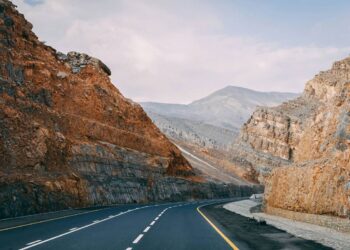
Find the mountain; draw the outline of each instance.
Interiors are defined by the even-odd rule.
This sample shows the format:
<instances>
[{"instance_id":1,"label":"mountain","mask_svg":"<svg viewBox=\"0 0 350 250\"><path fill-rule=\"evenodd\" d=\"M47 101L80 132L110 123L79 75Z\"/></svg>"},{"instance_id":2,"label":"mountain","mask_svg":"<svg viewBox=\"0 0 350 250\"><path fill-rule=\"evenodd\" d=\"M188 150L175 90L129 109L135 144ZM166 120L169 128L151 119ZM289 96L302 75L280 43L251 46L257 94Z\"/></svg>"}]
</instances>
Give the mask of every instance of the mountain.
<instances>
[{"instance_id":1,"label":"mountain","mask_svg":"<svg viewBox=\"0 0 350 250\"><path fill-rule=\"evenodd\" d=\"M75 207L161 200L175 200L201 198L224 197L249 194L254 188L209 183L199 176L177 148L157 128L139 105L125 98L111 82L109 76L112 71L101 61L85 54L71 52L66 55L42 43L32 31L32 25L18 12L10 1L2 0L0 4L0 173L0 218Z\"/></svg>"},{"instance_id":2,"label":"mountain","mask_svg":"<svg viewBox=\"0 0 350 250\"><path fill-rule=\"evenodd\" d=\"M249 117L252 111L258 106L263 105L272 106L277 105L289 99L295 98L297 94L289 93L267 92L260 92L239 87L228 86L202 99L195 101L188 105L178 104L169 104L149 102L140 103L141 105L157 126L166 136L179 146L187 160L189 160L192 166L204 173L204 178L209 179L214 177L224 182L231 181L238 178L250 181L254 181L247 169L243 168L232 163L232 158L229 151L233 142L238 136L240 127Z\"/></svg>"},{"instance_id":3,"label":"mountain","mask_svg":"<svg viewBox=\"0 0 350 250\"><path fill-rule=\"evenodd\" d=\"M169 138L177 140L186 142L200 146L210 148L225 148L232 143L232 139L238 134L238 130L230 130L223 128L204 123L203 122L162 115L148 111L148 114L165 135L166 134Z\"/></svg>"},{"instance_id":4,"label":"mountain","mask_svg":"<svg viewBox=\"0 0 350 250\"><path fill-rule=\"evenodd\" d=\"M240 128L257 106L276 106L287 100L292 99L298 96L298 94L291 93L269 92L260 92L240 87L228 86L213 93L208 96L193 102L188 105L155 103L140 103L146 112L152 111L151 112L165 116L185 119L200 122L235 131Z\"/></svg>"},{"instance_id":5,"label":"mountain","mask_svg":"<svg viewBox=\"0 0 350 250\"><path fill-rule=\"evenodd\" d=\"M149 102L140 103L144 109L159 128L167 135L171 138L182 140L202 146L212 148L221 148L226 149L232 142L233 138L237 135L240 128L257 106L275 106L287 100L295 98L297 94L290 93L268 92L260 92L244 88L232 86L228 86L215 92L208 96L187 105L179 104L169 104Z\"/></svg>"},{"instance_id":6,"label":"mountain","mask_svg":"<svg viewBox=\"0 0 350 250\"><path fill-rule=\"evenodd\" d=\"M258 108L243 127L239 139L232 149L231 154L234 161L243 168L256 170L249 172L255 174L256 179L265 184L265 199L266 211L270 213L308 221L312 220L317 223L327 223L332 224L336 220L329 220L311 216L310 214L330 215L348 218L350 211L350 118L350 56L333 64L332 68L326 71L322 71L307 83L302 96L273 108ZM338 229L341 224L338 219Z\"/></svg>"}]
</instances>

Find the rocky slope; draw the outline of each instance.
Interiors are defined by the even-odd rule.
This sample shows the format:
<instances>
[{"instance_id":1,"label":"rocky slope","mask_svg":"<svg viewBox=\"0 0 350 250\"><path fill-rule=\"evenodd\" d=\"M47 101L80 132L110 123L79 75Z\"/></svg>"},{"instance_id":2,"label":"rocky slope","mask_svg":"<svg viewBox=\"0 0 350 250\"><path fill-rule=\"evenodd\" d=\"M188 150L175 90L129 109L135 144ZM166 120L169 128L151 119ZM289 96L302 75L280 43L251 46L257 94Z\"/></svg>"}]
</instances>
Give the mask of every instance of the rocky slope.
<instances>
[{"instance_id":1,"label":"rocky slope","mask_svg":"<svg viewBox=\"0 0 350 250\"><path fill-rule=\"evenodd\" d=\"M260 105L273 106L280 104L283 101L296 97L298 95L290 93L268 92L260 92L233 86L228 86L188 105L155 103L140 103L159 129L169 138L177 144L186 149L190 154L183 154L194 168L199 170L203 173L205 178L210 180L214 177L223 182L240 179L239 184L242 180L251 181L257 181L252 176L253 167L248 170L240 165L230 156L229 152L231 148L233 140L239 136L239 128L248 118L255 108ZM194 157L190 157L191 154L200 159L200 164ZM214 165L216 169L205 167L210 165Z\"/></svg>"},{"instance_id":2,"label":"rocky slope","mask_svg":"<svg viewBox=\"0 0 350 250\"><path fill-rule=\"evenodd\" d=\"M169 138L173 140L179 141L190 145L194 145L210 149L227 150L232 143L233 138L237 137L239 130L231 130L223 128L197 121L186 119L161 115L148 110L147 114L151 117L157 127Z\"/></svg>"},{"instance_id":3,"label":"rocky slope","mask_svg":"<svg viewBox=\"0 0 350 250\"><path fill-rule=\"evenodd\" d=\"M252 190L248 187L222 186L211 183L206 183L194 173L193 169L177 148L157 129L139 105L123 97L110 81L109 77L111 73L107 66L97 59L84 54L72 52L65 55L41 43L32 31L32 27L8 0L0 0L0 218L73 207L77 207L125 202L144 202L158 200L172 200L196 198L205 198L246 194Z\"/></svg>"},{"instance_id":4,"label":"rocky slope","mask_svg":"<svg viewBox=\"0 0 350 250\"><path fill-rule=\"evenodd\" d=\"M285 103L275 108L259 108L242 128L240 139L236 144L232 154L237 163L243 165L242 162L256 170L255 177L266 185L266 193L265 200L268 211L275 208L301 212L342 216L350 216L350 69L350 57L335 63L331 69L320 73L307 83L303 95L296 99Z\"/></svg>"},{"instance_id":5,"label":"rocky slope","mask_svg":"<svg viewBox=\"0 0 350 250\"><path fill-rule=\"evenodd\" d=\"M260 92L244 88L232 86L228 86L215 92L208 96L187 105L177 104L171 104L148 102L141 103L142 106L161 131L171 138L212 149L222 149L227 150L230 146L233 138L238 135L239 129L248 118L257 106L274 106L278 105L284 101L294 98L298 95L291 93L267 92Z\"/></svg>"}]
</instances>

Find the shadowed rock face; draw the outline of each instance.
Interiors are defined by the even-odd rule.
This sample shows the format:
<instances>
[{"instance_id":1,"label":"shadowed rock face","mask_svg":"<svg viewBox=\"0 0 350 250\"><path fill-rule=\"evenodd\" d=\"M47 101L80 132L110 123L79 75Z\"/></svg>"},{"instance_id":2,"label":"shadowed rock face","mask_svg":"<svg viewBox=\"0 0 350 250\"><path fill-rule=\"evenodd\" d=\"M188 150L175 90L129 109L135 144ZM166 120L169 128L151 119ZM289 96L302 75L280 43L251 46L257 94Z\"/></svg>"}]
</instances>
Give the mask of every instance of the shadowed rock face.
<instances>
[{"instance_id":1,"label":"shadowed rock face","mask_svg":"<svg viewBox=\"0 0 350 250\"><path fill-rule=\"evenodd\" d=\"M320 73L307 83L303 95L296 99L285 103L275 108L259 108L242 128L240 141L236 143L233 154L236 159L246 159L256 170L255 178L266 185L266 206L302 212L343 216L350 216L350 191L349 187L350 173L350 57L341 61L334 63L332 69Z\"/></svg>"},{"instance_id":2,"label":"shadowed rock face","mask_svg":"<svg viewBox=\"0 0 350 250\"><path fill-rule=\"evenodd\" d=\"M182 156L180 152L154 125L139 105L123 97L110 81L108 77L111 73L107 66L99 60L84 54L72 52L67 55L58 52L40 42L31 30L32 26L14 7L9 1L4 0L0 2L0 217L14 216L65 208L107 204L122 202L144 202L158 200L174 200L196 198L222 197L249 193L251 188L225 187L204 182L194 174L191 166Z\"/></svg>"}]
</instances>

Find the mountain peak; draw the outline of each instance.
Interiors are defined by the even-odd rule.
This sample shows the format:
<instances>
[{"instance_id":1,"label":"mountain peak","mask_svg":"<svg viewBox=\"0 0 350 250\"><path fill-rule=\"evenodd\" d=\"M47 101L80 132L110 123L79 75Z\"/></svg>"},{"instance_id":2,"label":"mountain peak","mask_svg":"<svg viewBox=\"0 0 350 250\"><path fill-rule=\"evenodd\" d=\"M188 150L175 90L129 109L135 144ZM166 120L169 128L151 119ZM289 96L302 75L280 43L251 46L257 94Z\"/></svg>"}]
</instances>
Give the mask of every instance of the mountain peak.
<instances>
[{"instance_id":1,"label":"mountain peak","mask_svg":"<svg viewBox=\"0 0 350 250\"><path fill-rule=\"evenodd\" d=\"M234 86L230 85L218 90L211 94L187 105L177 104L145 103L140 103L147 112L151 112L157 114L184 119L198 121L226 129L229 129L235 131L249 118L250 113L254 111L257 106L274 106L290 99L295 98L298 94L290 93L268 92L260 92L241 87Z\"/></svg>"}]
</instances>

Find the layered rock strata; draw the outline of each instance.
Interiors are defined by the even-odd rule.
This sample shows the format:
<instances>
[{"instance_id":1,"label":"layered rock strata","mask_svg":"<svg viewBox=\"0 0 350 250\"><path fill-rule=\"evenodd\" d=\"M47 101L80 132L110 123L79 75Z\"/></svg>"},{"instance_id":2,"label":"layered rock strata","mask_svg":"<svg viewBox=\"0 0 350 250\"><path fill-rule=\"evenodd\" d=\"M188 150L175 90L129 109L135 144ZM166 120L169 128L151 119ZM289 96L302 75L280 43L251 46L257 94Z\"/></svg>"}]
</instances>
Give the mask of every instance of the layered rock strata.
<instances>
[{"instance_id":1,"label":"layered rock strata","mask_svg":"<svg viewBox=\"0 0 350 250\"><path fill-rule=\"evenodd\" d=\"M111 70L99 60L84 54L72 52L65 55L41 43L32 31L32 25L17 11L12 3L6 0L0 0L0 218L67 208L130 202L146 202L160 200L174 200L200 198L225 197L251 193L251 187L222 186L211 183L204 183L196 174L177 148L157 129L139 105L123 97L110 81Z\"/></svg>"},{"instance_id":2,"label":"layered rock strata","mask_svg":"<svg viewBox=\"0 0 350 250\"><path fill-rule=\"evenodd\" d=\"M321 72L306 84L305 91L301 97L274 108L261 108L257 110L243 127L241 133L241 140L237 142L233 150L235 159L245 161L246 165L255 169L257 174L255 176L261 183L265 183L266 189L265 201L267 206L301 212L333 215L346 217L350 215L350 65L350 57L333 64L330 70Z\"/></svg>"}]
</instances>

